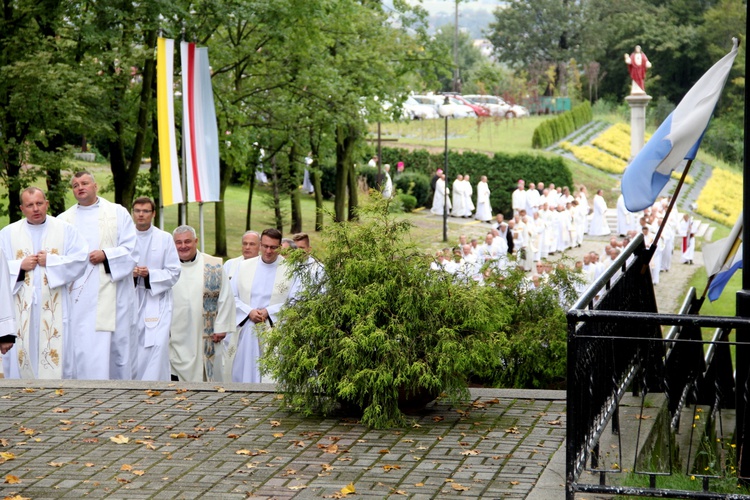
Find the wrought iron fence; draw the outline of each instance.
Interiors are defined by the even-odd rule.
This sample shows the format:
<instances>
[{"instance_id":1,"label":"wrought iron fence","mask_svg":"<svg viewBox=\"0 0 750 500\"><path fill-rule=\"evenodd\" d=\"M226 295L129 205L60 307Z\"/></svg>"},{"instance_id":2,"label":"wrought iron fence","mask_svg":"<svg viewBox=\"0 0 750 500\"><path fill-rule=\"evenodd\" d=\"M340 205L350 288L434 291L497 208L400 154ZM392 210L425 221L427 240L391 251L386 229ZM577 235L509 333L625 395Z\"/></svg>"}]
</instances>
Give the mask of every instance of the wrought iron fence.
<instances>
[{"instance_id":1,"label":"wrought iron fence","mask_svg":"<svg viewBox=\"0 0 750 500\"><path fill-rule=\"evenodd\" d=\"M577 492L589 492L675 498L750 498L742 495L710 492L713 476L697 474L704 491L691 491L657 488L657 475L670 475L675 467L670 449L665 470L638 469L637 454L633 459L633 471L649 475L649 488L636 488L607 484L608 475L622 473L622 456L617 464L600 464L600 439L606 428L617 434L621 433L619 404L629 390L645 399L646 394L660 393L665 396L669 418L668 427L671 432L679 432L681 414L686 405L707 405L710 409L704 418L715 419L722 408L735 408L735 387L730 350L729 333L737 327L750 328L750 318L700 316L696 314L700 307L694 289L690 291L678 314L658 314L649 266L650 251L645 248L642 236L638 235L602 276L581 296L568 313L568 362L566 472L566 498L573 500ZM705 326L718 328L711 341L703 341L701 331ZM598 485L580 480L585 469L598 475ZM641 440L639 423L637 434L624 439ZM662 326L673 326L663 335ZM703 346L706 342L710 346L704 356ZM692 467L688 459L687 472Z\"/></svg>"}]
</instances>

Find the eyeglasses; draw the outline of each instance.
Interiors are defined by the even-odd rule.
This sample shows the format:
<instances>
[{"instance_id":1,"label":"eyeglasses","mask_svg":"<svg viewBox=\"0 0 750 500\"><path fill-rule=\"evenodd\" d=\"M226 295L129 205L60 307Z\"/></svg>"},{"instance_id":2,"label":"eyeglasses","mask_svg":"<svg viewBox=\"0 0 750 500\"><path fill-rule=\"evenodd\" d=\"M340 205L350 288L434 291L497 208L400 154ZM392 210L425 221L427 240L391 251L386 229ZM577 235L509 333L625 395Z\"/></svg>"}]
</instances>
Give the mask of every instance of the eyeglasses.
<instances>
[{"instance_id":1,"label":"eyeglasses","mask_svg":"<svg viewBox=\"0 0 750 500\"><path fill-rule=\"evenodd\" d=\"M270 245L260 244L261 248L265 250L278 250L280 247L280 245Z\"/></svg>"},{"instance_id":2,"label":"eyeglasses","mask_svg":"<svg viewBox=\"0 0 750 500\"><path fill-rule=\"evenodd\" d=\"M146 209L140 210L142 209L134 209L133 212L135 214L149 214L153 212L153 210Z\"/></svg>"}]
</instances>

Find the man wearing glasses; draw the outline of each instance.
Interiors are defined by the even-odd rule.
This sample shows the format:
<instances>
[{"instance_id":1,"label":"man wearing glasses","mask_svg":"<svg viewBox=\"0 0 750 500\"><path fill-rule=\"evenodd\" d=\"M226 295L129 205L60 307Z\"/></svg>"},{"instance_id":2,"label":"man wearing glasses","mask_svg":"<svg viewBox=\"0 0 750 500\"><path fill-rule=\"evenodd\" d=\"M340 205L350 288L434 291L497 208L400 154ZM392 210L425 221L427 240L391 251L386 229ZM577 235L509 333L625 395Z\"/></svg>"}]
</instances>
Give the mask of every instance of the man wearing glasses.
<instances>
[{"instance_id":1,"label":"man wearing glasses","mask_svg":"<svg viewBox=\"0 0 750 500\"><path fill-rule=\"evenodd\" d=\"M136 325L137 332L135 380L170 381L169 344L169 336L172 317L172 288L179 279L181 268L180 261L171 235L152 225L155 215L155 203L151 198L141 197L134 200L132 213L136 228L137 244L139 260L133 271L133 277L136 288L136 298L138 310Z\"/></svg>"},{"instance_id":2,"label":"man wearing glasses","mask_svg":"<svg viewBox=\"0 0 750 500\"><path fill-rule=\"evenodd\" d=\"M232 289L235 299L238 334L232 336L227 352L227 362L225 376L226 381L231 372L231 381L252 383L271 382L269 378L262 378L259 371L258 360L263 352L263 347L258 335L265 329L274 326L278 319L278 314L290 295L291 281L285 259L279 255L282 237L282 233L276 229L270 228L261 232L259 257L248 259L240 263L232 280Z\"/></svg>"}]
</instances>

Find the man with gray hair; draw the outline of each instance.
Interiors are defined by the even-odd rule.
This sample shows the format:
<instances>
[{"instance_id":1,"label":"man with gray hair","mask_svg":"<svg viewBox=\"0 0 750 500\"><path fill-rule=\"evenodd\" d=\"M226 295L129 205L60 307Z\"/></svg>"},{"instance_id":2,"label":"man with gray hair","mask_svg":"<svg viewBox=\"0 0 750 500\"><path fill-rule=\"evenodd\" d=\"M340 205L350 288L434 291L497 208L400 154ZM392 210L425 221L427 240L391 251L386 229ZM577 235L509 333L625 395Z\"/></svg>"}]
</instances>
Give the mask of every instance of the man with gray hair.
<instances>
[{"instance_id":1,"label":"man with gray hair","mask_svg":"<svg viewBox=\"0 0 750 500\"><path fill-rule=\"evenodd\" d=\"M224 264L225 272L230 280L231 280L240 262L245 260L259 256L260 246L260 235L257 231L249 230L244 233L242 237L242 252L240 256L227 260Z\"/></svg>"},{"instance_id":2,"label":"man with gray hair","mask_svg":"<svg viewBox=\"0 0 750 500\"><path fill-rule=\"evenodd\" d=\"M182 267L180 277L173 289L173 310L170 340L170 359L172 379L186 382L216 381L221 380L221 342L228 332L234 331L235 304L227 275L222 264L222 259L197 251L198 238L193 227L183 224L173 231L173 239Z\"/></svg>"}]
</instances>

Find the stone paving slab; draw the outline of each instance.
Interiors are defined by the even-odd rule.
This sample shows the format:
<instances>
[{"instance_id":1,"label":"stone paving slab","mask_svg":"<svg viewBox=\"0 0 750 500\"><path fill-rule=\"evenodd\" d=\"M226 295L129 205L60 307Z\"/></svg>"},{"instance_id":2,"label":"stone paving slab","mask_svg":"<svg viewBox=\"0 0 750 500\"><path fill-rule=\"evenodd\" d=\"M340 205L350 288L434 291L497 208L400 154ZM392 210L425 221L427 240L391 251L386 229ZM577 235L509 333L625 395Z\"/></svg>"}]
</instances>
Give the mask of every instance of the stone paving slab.
<instances>
[{"instance_id":1,"label":"stone paving slab","mask_svg":"<svg viewBox=\"0 0 750 500\"><path fill-rule=\"evenodd\" d=\"M368 429L353 418L302 417L281 407L280 396L265 387L230 384L218 388L208 384L61 381L44 383L0 380L0 497L18 495L36 500L64 498L187 499L210 496L223 499L265 498L272 499L343 498L342 489L351 484L357 491L346 498L526 498L565 437L565 393L561 391L472 390L472 400L457 406L439 401L411 418L409 427L387 430ZM12 485L13 475L21 481Z\"/></svg>"}]
</instances>

